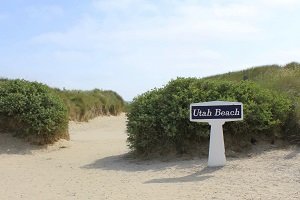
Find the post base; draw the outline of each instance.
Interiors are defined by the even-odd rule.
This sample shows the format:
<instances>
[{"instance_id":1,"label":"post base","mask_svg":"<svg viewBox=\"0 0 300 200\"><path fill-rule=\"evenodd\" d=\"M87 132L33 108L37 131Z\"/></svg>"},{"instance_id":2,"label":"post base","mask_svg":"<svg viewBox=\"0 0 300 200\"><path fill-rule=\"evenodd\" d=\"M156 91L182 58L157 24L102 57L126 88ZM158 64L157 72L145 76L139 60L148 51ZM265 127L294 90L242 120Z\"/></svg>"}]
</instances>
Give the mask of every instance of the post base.
<instances>
[{"instance_id":1,"label":"post base","mask_svg":"<svg viewBox=\"0 0 300 200\"><path fill-rule=\"evenodd\" d=\"M226 162L225 151L223 133L223 127L222 127L225 122L226 121L219 120L217 121L213 121L209 123L211 126L210 140L209 151L208 165L209 167L213 167L224 166Z\"/></svg>"}]
</instances>

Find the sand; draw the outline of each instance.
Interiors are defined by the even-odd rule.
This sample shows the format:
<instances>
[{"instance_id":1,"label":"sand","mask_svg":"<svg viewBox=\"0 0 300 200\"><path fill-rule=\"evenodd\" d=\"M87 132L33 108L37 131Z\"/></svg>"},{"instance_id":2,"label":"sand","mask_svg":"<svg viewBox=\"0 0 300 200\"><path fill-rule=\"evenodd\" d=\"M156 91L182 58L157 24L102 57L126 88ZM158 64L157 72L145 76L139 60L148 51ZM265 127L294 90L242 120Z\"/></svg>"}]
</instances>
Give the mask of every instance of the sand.
<instances>
[{"instance_id":1,"label":"sand","mask_svg":"<svg viewBox=\"0 0 300 200\"><path fill-rule=\"evenodd\" d=\"M71 141L60 141L54 145L44 148L29 145L7 134L0 134L0 200L21 199L35 199L39 200L72 199L114 199L118 200L123 199L151 199L155 200L166 199L174 200L179 199L261 199L265 200L284 199L300 199L300 148L276 149L259 153L250 157L238 158L228 158L226 166L219 168L207 168L207 159L174 159L167 161L152 160L140 161L128 158L125 128L126 119L124 115L116 117L102 117L92 120L88 123L80 123L70 122Z\"/></svg>"}]
</instances>

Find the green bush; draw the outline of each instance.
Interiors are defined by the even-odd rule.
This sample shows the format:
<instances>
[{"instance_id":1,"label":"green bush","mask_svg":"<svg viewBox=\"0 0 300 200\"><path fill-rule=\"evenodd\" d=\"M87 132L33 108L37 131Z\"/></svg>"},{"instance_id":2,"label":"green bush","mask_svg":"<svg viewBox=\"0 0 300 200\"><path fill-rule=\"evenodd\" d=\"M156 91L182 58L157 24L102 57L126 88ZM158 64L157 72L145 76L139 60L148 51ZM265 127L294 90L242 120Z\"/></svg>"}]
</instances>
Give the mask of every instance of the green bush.
<instances>
[{"instance_id":1,"label":"green bush","mask_svg":"<svg viewBox=\"0 0 300 200\"><path fill-rule=\"evenodd\" d=\"M0 83L0 127L2 130L15 132L16 136L24 138L33 143L40 144L45 144L52 143L61 138L69 139L68 130L68 115L66 107L59 97L48 86L35 82L30 82L23 80L7 80Z\"/></svg>"},{"instance_id":2,"label":"green bush","mask_svg":"<svg viewBox=\"0 0 300 200\"><path fill-rule=\"evenodd\" d=\"M217 101L215 100L242 102L244 105L244 120L235 122L225 123L224 128L225 142L227 142L226 148L237 149L249 144L252 137L267 135L267 138L284 137L283 127L291 110L291 101L286 97L277 93L260 87L252 82L246 81L236 83L225 81L214 81L191 78L179 78L168 83L164 88L151 90L135 98L131 104L131 108L127 115L128 117L127 127L129 147L137 153L141 155L145 155L158 152L163 154L174 150L178 153L192 153L198 145L207 145L209 134L209 126L205 123L193 123L189 121L189 105L196 102Z\"/></svg>"},{"instance_id":3,"label":"green bush","mask_svg":"<svg viewBox=\"0 0 300 200\"><path fill-rule=\"evenodd\" d=\"M277 91L286 95L292 100L293 104L293 112L289 114L289 119L285 127L286 135L289 135L289 142L296 143L300 144L300 63L295 62L291 62L283 66L275 65L270 65L252 68L246 70L228 73L210 77L204 79L213 80L225 80L239 82L243 80L250 80L265 88Z\"/></svg>"}]
</instances>

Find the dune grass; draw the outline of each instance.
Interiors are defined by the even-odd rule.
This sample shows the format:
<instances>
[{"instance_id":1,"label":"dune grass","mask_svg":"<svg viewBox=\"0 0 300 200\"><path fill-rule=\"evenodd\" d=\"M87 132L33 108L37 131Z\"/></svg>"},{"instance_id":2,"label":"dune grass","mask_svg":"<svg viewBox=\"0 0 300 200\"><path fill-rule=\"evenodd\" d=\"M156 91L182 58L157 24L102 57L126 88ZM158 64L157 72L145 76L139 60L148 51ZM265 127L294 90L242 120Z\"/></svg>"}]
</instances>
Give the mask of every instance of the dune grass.
<instances>
[{"instance_id":1,"label":"dune grass","mask_svg":"<svg viewBox=\"0 0 300 200\"><path fill-rule=\"evenodd\" d=\"M245 70L218 75L204 78L210 80L224 80L236 82L240 82L244 80L252 81L265 88L277 91L288 96L292 100L293 104L293 108L291 108L295 111L292 116L290 114L288 122L286 125L287 134L289 134L290 141L300 144L300 93L300 64L296 62L292 62L283 66L275 65L270 65L250 68Z\"/></svg>"},{"instance_id":2,"label":"dune grass","mask_svg":"<svg viewBox=\"0 0 300 200\"><path fill-rule=\"evenodd\" d=\"M124 111L124 101L120 95L113 91L109 90L103 90L95 89L90 91L74 90L62 90L56 89L57 94L61 97L68 109L69 113L69 119L76 121L87 121L98 116L105 115L117 115Z\"/></svg>"},{"instance_id":3,"label":"dune grass","mask_svg":"<svg viewBox=\"0 0 300 200\"><path fill-rule=\"evenodd\" d=\"M219 75L208 77L204 79L214 79L221 80L236 81L238 82L244 80L249 80L255 82L260 85L266 88L280 91L288 94L291 96L300 96L300 63L293 62L283 66L275 65L271 65L256 67L240 71L235 72L231 72Z\"/></svg>"}]
</instances>

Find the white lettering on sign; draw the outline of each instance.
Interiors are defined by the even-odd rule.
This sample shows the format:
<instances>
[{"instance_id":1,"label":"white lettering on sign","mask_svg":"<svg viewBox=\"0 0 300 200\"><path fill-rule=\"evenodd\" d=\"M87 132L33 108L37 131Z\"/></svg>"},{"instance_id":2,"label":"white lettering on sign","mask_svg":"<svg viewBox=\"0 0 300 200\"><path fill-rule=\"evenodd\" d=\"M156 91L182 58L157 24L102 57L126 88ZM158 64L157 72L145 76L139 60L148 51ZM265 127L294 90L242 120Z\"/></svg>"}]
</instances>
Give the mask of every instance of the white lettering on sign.
<instances>
[{"instance_id":1,"label":"white lettering on sign","mask_svg":"<svg viewBox=\"0 0 300 200\"><path fill-rule=\"evenodd\" d=\"M240 113L238 109L237 109L234 111L223 111L220 109L215 109L215 116L236 116L240 115Z\"/></svg>"},{"instance_id":2,"label":"white lettering on sign","mask_svg":"<svg viewBox=\"0 0 300 200\"><path fill-rule=\"evenodd\" d=\"M203 111L200 109L196 109L192 111L195 113L193 113L195 117L196 116L212 116L212 113L209 108L207 111Z\"/></svg>"}]
</instances>

